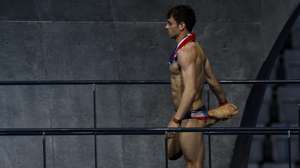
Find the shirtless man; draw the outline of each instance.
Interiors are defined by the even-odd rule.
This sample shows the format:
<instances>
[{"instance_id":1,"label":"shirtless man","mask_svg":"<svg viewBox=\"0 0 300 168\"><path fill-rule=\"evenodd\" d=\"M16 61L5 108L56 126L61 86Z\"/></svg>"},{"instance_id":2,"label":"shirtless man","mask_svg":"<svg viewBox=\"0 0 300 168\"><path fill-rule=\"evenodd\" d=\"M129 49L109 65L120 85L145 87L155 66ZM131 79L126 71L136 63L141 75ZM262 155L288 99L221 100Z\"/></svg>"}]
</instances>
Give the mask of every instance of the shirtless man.
<instances>
[{"instance_id":1,"label":"shirtless man","mask_svg":"<svg viewBox=\"0 0 300 168\"><path fill-rule=\"evenodd\" d=\"M172 55L170 56L169 63L171 83L171 89L172 99L175 106L175 111L169 123L168 127L198 127L200 128L205 127L209 119L207 109L206 109L202 100L202 94L204 83L206 80L221 105L227 103L223 90L212 71L212 68L199 43L195 41L195 34L191 33L194 25L195 25L195 15L193 10L189 6L179 5L170 9L167 14L167 22L165 27L168 32L169 37L175 40L178 44ZM187 133L171 134L169 135L168 144L168 156L170 160L177 160L182 154L186 162L186 168L204 168L204 146L202 133L197 133L185 132Z\"/></svg>"}]
</instances>

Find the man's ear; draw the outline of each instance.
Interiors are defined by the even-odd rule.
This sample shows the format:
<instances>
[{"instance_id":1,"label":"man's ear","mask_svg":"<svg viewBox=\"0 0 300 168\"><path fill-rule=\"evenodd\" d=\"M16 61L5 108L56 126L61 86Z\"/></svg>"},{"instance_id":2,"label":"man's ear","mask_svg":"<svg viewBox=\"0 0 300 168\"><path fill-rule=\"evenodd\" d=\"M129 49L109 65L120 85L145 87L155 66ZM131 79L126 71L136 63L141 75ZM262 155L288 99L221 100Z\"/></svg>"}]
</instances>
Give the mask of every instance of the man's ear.
<instances>
[{"instance_id":1,"label":"man's ear","mask_svg":"<svg viewBox=\"0 0 300 168\"><path fill-rule=\"evenodd\" d=\"M179 25L178 25L180 30L184 30L186 28L186 24L184 22L180 22Z\"/></svg>"}]
</instances>

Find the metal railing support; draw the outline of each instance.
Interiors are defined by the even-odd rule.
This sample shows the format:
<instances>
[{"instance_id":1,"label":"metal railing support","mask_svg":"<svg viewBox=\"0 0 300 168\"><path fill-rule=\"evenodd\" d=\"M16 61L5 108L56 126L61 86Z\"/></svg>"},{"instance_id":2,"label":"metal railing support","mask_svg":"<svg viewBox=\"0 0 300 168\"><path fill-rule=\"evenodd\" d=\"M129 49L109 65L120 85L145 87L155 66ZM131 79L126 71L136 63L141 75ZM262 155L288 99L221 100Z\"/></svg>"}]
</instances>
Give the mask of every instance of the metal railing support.
<instances>
[{"instance_id":1,"label":"metal railing support","mask_svg":"<svg viewBox=\"0 0 300 168\"><path fill-rule=\"evenodd\" d=\"M211 156L211 136L209 132L208 134L208 153L209 151L208 155L209 167L210 168L212 167Z\"/></svg>"},{"instance_id":2,"label":"metal railing support","mask_svg":"<svg viewBox=\"0 0 300 168\"><path fill-rule=\"evenodd\" d=\"M51 80L40 80L36 81L0 81L0 86L14 85L12 86L27 85L92 85L94 124L93 122L94 127L92 129L78 128L69 129L67 128L47 128L24 128L0 129L0 136L42 136L43 150L43 168L46 168L47 164L46 151L46 136L73 135L93 135L94 137L95 168L98 168L98 154L97 135L163 135L169 132L201 132L204 134L208 134L209 146L209 168L211 168L211 135L234 135L247 134L245 135L255 134L259 135L266 134L278 134L282 135L285 131L289 131L289 153L291 149L291 141L290 134L299 134L299 144L300 142L300 104L298 104L299 114L299 128L285 128L279 129L265 128L261 129L251 128L203 128L180 128L176 129L168 128L130 128L126 129L118 128L97 128L96 99L96 85L109 85L113 84L120 85L127 84L138 85L159 84L161 85L170 84L170 82L165 80ZM221 80L220 84L254 84L258 85L281 84L300 84L300 80ZM168 167L167 147L168 149L167 140L165 139L165 166ZM207 107L209 110L210 104L210 93L208 88L207 90Z\"/></svg>"},{"instance_id":3,"label":"metal railing support","mask_svg":"<svg viewBox=\"0 0 300 168\"><path fill-rule=\"evenodd\" d=\"M92 90L93 95L92 93L93 97L93 109L94 127L96 130L97 126L97 120L96 105L96 86L94 83L92 86L93 89ZM95 168L98 168L98 151L97 148L98 150L97 136L95 132L94 137L94 154Z\"/></svg>"},{"instance_id":4,"label":"metal railing support","mask_svg":"<svg viewBox=\"0 0 300 168\"><path fill-rule=\"evenodd\" d=\"M43 133L42 139L43 147L43 168L46 168L46 163L47 165L46 159L47 161L46 154L46 136L44 135L46 135L44 131Z\"/></svg>"},{"instance_id":5,"label":"metal railing support","mask_svg":"<svg viewBox=\"0 0 300 168\"><path fill-rule=\"evenodd\" d=\"M165 150L164 148L165 152L165 168L168 168L168 135L167 137L168 132L166 130L165 135L165 139L164 144Z\"/></svg>"},{"instance_id":6,"label":"metal railing support","mask_svg":"<svg viewBox=\"0 0 300 168\"><path fill-rule=\"evenodd\" d=\"M169 85L171 81L165 80L34 80L30 81L0 81L0 85L94 85L92 84L99 85L113 85L111 84L118 85L130 85L128 84L137 85L151 85L155 84L164 85ZM273 84L300 84L300 80L250 80L252 79L239 80L233 79L235 80L220 80L219 82L222 84Z\"/></svg>"},{"instance_id":7,"label":"metal railing support","mask_svg":"<svg viewBox=\"0 0 300 168\"><path fill-rule=\"evenodd\" d=\"M199 128L194 128L95 128L36 128L0 128L0 136L43 136L41 135L50 136L57 136L76 135L80 136L85 135L141 135L165 135L165 132L173 132L177 133L182 132L201 132L205 135L209 134L212 135L263 135L267 134L276 135L286 135L287 131L290 131L290 135L299 135L300 127L287 127L283 128L265 127L221 127L203 128Z\"/></svg>"},{"instance_id":8,"label":"metal railing support","mask_svg":"<svg viewBox=\"0 0 300 168\"><path fill-rule=\"evenodd\" d=\"M289 168L293 167L292 166L291 155L291 135L289 130L287 135L288 139L288 154Z\"/></svg>"},{"instance_id":9,"label":"metal railing support","mask_svg":"<svg viewBox=\"0 0 300 168\"><path fill-rule=\"evenodd\" d=\"M298 104L298 127L300 127L300 104ZM299 147L298 151L299 155L300 153L300 132L299 132L298 137L298 141L299 146L298 149Z\"/></svg>"}]
</instances>

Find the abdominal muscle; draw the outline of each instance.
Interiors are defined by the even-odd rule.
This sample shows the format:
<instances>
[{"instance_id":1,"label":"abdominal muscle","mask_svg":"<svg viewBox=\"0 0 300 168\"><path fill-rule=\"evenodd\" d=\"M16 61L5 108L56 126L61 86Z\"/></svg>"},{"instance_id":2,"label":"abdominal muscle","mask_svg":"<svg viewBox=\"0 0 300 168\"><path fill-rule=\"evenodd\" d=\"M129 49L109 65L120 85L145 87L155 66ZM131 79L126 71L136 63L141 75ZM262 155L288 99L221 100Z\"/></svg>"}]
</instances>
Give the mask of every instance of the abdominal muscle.
<instances>
[{"instance_id":1,"label":"abdominal muscle","mask_svg":"<svg viewBox=\"0 0 300 168\"><path fill-rule=\"evenodd\" d=\"M183 92L183 88L184 88L182 80L177 78L182 78L180 77L171 75L171 91L173 103L177 110L180 104L181 99ZM199 86L196 94L194 99L192 103L191 109L189 110L195 110L203 106L204 105L201 97L202 93L202 86Z\"/></svg>"}]
</instances>

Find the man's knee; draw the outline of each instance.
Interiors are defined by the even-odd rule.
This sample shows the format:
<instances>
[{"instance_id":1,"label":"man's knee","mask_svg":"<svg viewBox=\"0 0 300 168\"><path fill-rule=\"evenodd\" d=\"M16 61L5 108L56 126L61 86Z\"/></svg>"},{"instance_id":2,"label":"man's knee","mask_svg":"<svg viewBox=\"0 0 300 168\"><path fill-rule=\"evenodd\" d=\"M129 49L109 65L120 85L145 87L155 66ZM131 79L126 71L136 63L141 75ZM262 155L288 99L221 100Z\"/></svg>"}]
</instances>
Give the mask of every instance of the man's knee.
<instances>
[{"instance_id":1,"label":"man's knee","mask_svg":"<svg viewBox=\"0 0 300 168\"><path fill-rule=\"evenodd\" d=\"M186 164L188 168L203 168L203 160L186 160Z\"/></svg>"},{"instance_id":2,"label":"man's knee","mask_svg":"<svg viewBox=\"0 0 300 168\"><path fill-rule=\"evenodd\" d=\"M167 155L169 160L176 160L182 156L183 154L181 150L180 144L178 136L178 134L174 134L174 136L173 137L168 139L167 148Z\"/></svg>"},{"instance_id":3,"label":"man's knee","mask_svg":"<svg viewBox=\"0 0 300 168\"><path fill-rule=\"evenodd\" d=\"M171 160L176 160L180 158L183 154L182 151L179 151L175 153L168 152L168 159Z\"/></svg>"}]
</instances>

